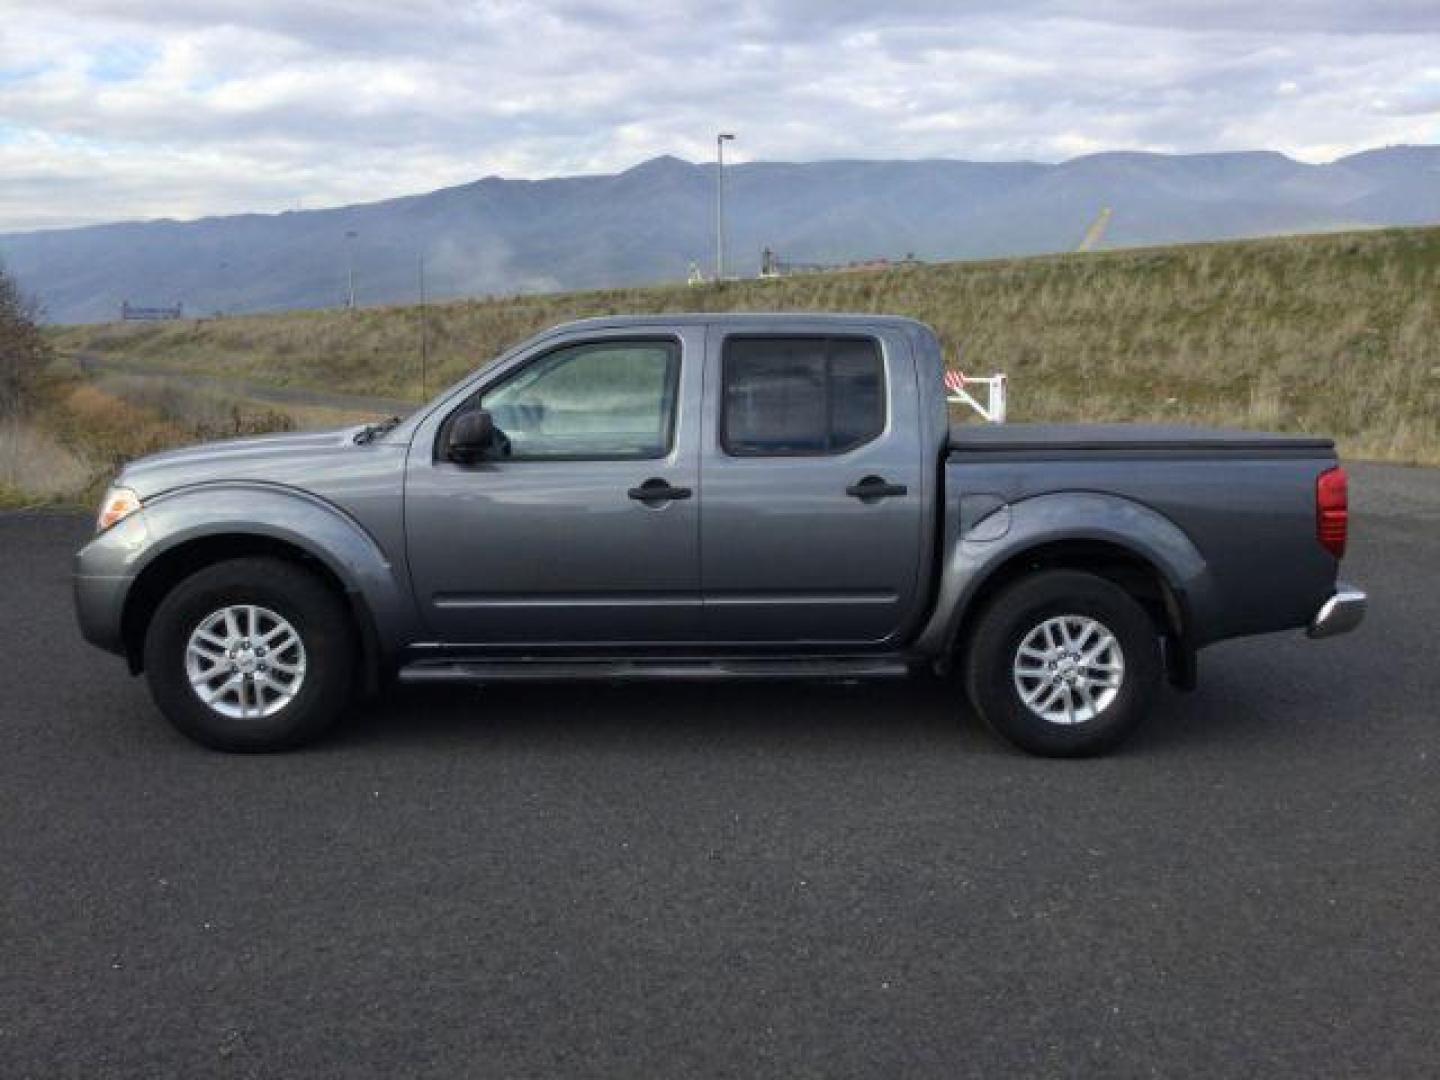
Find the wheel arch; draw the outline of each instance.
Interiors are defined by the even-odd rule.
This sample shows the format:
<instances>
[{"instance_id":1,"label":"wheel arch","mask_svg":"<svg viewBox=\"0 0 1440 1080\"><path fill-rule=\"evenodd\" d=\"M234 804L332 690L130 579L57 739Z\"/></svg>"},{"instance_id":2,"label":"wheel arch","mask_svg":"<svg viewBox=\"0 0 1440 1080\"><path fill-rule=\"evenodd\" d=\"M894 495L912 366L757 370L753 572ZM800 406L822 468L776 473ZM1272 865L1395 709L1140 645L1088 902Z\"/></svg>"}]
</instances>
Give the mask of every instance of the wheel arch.
<instances>
[{"instance_id":1,"label":"wheel arch","mask_svg":"<svg viewBox=\"0 0 1440 1080\"><path fill-rule=\"evenodd\" d=\"M1205 560L1188 536L1171 521L1148 507L1117 496L1087 493L1057 493L1006 505L995 513L1005 515L1003 529L980 521L971 531L987 540L961 539L954 545L945 566L939 607L921 639L927 650L949 662L964 645L978 615L995 595L1027 574L1046 569L1069 569L1092 573L1115 583L1136 598L1150 615L1164 641L1169 681L1186 690L1195 684L1195 654L1210 604L1210 574Z\"/></svg>"},{"instance_id":2,"label":"wheel arch","mask_svg":"<svg viewBox=\"0 0 1440 1080\"><path fill-rule=\"evenodd\" d=\"M333 592L344 600L368 656L376 647L374 621L363 596L348 585L329 561L293 541L261 533L221 532L195 537L170 547L152 559L138 575L128 590L121 617L121 636L131 673L139 674L143 669L144 640L151 621L161 602L179 583L200 570L224 561L248 557L270 557L300 566L317 577Z\"/></svg>"},{"instance_id":3,"label":"wheel arch","mask_svg":"<svg viewBox=\"0 0 1440 1080\"><path fill-rule=\"evenodd\" d=\"M1015 552L992 568L977 583L949 636L950 651L964 648L973 625L991 601L1012 584L1033 574L1049 570L1073 570L1093 574L1118 586L1137 601L1151 619L1165 643L1166 668L1171 682L1182 687L1193 687L1195 663L1186 598L1149 556L1109 539L1073 538L1045 541Z\"/></svg>"},{"instance_id":4,"label":"wheel arch","mask_svg":"<svg viewBox=\"0 0 1440 1080\"><path fill-rule=\"evenodd\" d=\"M368 688L374 689L386 658L394 652L384 631L388 620L392 632L401 632L412 609L406 583L374 539L355 521L338 508L300 492L267 485L204 486L168 494L145 505L143 563L131 567L132 576L119 617L121 645L133 672L143 668L143 640L156 609L175 584L200 568L233 558L260 556L281 559L309 570L343 599L361 641Z\"/></svg>"}]
</instances>

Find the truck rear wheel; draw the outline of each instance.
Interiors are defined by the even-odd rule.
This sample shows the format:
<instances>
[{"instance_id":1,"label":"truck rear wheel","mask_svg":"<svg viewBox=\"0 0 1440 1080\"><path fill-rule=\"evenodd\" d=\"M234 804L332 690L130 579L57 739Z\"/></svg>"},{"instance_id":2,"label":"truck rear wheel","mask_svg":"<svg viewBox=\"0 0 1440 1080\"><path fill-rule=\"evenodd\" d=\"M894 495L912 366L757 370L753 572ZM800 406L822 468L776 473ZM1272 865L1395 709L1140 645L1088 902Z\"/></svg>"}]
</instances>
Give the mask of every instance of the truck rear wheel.
<instances>
[{"instance_id":1,"label":"truck rear wheel","mask_svg":"<svg viewBox=\"0 0 1440 1080\"><path fill-rule=\"evenodd\" d=\"M349 699L355 655L355 635L343 602L325 583L299 566L274 558L240 558L208 566L178 584L161 602L148 628L145 641L145 665L152 696L166 717L184 734L209 747L226 751L261 752L291 748L317 736L335 720Z\"/></svg>"},{"instance_id":2,"label":"truck rear wheel","mask_svg":"<svg viewBox=\"0 0 1440 1080\"><path fill-rule=\"evenodd\" d=\"M1036 573L1007 587L988 604L978 618L970 638L964 670L966 690L972 704L993 730L1019 748L1043 756L1072 757L1099 754L1115 746L1145 718L1162 674L1160 638L1147 612L1124 589L1101 577L1077 571L1056 570Z\"/></svg>"}]
</instances>

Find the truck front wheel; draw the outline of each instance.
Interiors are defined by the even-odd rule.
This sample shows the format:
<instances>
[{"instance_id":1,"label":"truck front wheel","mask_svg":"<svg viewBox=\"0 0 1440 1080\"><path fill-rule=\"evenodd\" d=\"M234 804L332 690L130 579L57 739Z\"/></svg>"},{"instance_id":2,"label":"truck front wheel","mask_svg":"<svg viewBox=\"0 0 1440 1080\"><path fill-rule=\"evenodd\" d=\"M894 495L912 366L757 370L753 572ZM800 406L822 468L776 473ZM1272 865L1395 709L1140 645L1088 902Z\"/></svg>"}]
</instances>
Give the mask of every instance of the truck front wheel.
<instances>
[{"instance_id":1,"label":"truck front wheel","mask_svg":"<svg viewBox=\"0 0 1440 1080\"><path fill-rule=\"evenodd\" d=\"M1148 614L1125 590L1102 577L1074 570L1041 571L1009 585L989 602L978 617L970 637L964 669L966 689L971 703L994 731L1013 744L1034 754L1059 757L1087 756L1107 751L1127 736L1146 715L1162 675L1160 637Z\"/></svg>"},{"instance_id":2,"label":"truck front wheel","mask_svg":"<svg viewBox=\"0 0 1440 1080\"><path fill-rule=\"evenodd\" d=\"M290 748L317 736L338 716L349 698L355 663L355 635L343 601L326 584L300 566L275 558L241 558L210 565L180 582L159 604L145 637L145 666L152 695L165 716L183 733L206 746L226 751L257 752Z\"/></svg>"}]
</instances>

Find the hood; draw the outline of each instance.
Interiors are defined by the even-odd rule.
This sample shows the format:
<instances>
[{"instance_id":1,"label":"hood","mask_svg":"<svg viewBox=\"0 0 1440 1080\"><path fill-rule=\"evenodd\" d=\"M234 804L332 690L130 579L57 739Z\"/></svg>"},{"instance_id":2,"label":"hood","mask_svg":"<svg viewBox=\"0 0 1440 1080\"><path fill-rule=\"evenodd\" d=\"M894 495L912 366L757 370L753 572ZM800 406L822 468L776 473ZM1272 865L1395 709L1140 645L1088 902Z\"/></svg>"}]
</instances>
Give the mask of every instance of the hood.
<instances>
[{"instance_id":1,"label":"hood","mask_svg":"<svg viewBox=\"0 0 1440 1080\"><path fill-rule=\"evenodd\" d=\"M165 451L132 461L123 468L114 483L133 489L142 499L183 485L224 480L294 483L296 476L318 467L323 471L326 463L364 454L377 444L355 442L366 425L353 425L342 428L307 432L274 434L223 440Z\"/></svg>"}]
</instances>

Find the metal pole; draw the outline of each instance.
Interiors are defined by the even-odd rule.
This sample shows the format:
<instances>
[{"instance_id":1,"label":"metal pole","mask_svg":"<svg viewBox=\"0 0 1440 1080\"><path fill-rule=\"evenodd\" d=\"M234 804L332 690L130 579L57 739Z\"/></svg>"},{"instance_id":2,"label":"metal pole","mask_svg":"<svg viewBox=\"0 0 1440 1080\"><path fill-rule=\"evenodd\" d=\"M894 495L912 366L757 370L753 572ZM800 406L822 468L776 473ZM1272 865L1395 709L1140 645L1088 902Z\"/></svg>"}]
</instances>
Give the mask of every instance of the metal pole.
<instances>
[{"instance_id":1,"label":"metal pole","mask_svg":"<svg viewBox=\"0 0 1440 1080\"><path fill-rule=\"evenodd\" d=\"M347 258L347 310L354 310L355 306L354 275L354 263L353 242L358 234L352 230L347 230L345 234Z\"/></svg>"},{"instance_id":2,"label":"metal pole","mask_svg":"<svg viewBox=\"0 0 1440 1080\"><path fill-rule=\"evenodd\" d=\"M425 273L425 258L423 252L419 256L420 331L420 398L423 403L425 399L425 390L427 378L427 319Z\"/></svg>"},{"instance_id":3,"label":"metal pole","mask_svg":"<svg viewBox=\"0 0 1440 1080\"><path fill-rule=\"evenodd\" d=\"M717 154L716 198L716 282L723 281L725 276L724 253L724 229L723 150L724 143L735 138L733 133L720 132L716 136Z\"/></svg>"}]
</instances>

